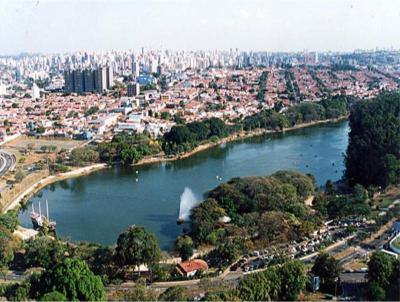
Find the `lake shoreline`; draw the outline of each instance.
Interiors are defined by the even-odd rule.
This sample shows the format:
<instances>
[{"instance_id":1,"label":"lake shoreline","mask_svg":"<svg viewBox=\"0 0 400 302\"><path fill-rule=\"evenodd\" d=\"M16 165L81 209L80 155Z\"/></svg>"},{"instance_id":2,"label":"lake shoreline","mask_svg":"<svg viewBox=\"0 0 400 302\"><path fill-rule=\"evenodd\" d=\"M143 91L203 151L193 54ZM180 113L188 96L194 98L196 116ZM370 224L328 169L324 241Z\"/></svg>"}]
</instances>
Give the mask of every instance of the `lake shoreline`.
<instances>
[{"instance_id":1,"label":"lake shoreline","mask_svg":"<svg viewBox=\"0 0 400 302\"><path fill-rule=\"evenodd\" d=\"M103 163L98 163L89 166L77 168L67 172L54 175L50 175L40 179L18 195L7 205L3 208L2 212L7 212L15 209L19 207L21 201L27 202L32 196L45 187L53 183L63 180L84 176L89 174L93 172L108 168L109 166Z\"/></svg>"},{"instance_id":2,"label":"lake shoreline","mask_svg":"<svg viewBox=\"0 0 400 302\"><path fill-rule=\"evenodd\" d=\"M324 124L335 123L345 120L349 117L347 116L343 116L338 118L315 121L299 124L292 127L284 128L280 130L274 130L260 129L249 131L241 131L230 135L215 142L207 142L198 146L191 151L181 154L169 157L165 155L156 157L146 157L136 163L132 164L131 167L132 167L165 162L176 161L182 159L188 158L198 153L219 145L244 139L275 133L282 133ZM2 212L6 212L18 208L21 201L26 202L36 193L45 187L56 182L63 180L79 177L90 174L97 171L113 167L104 163L98 163L89 166L77 168L67 172L48 176L40 179L24 191L19 194L18 196L2 209Z\"/></svg>"},{"instance_id":3,"label":"lake shoreline","mask_svg":"<svg viewBox=\"0 0 400 302\"><path fill-rule=\"evenodd\" d=\"M176 155L169 157L165 155L161 156L146 157L131 165L132 167L137 166L156 163L172 161L188 158L198 153L219 145L244 139L260 136L267 134L280 133L289 132L295 130L306 128L323 124L336 123L348 119L348 116L342 116L342 117L317 121L311 121L313 122L299 124L294 126L277 130L260 129L249 131L243 131L237 132L219 140L215 142L209 142L201 144L190 151L185 153Z\"/></svg>"}]
</instances>

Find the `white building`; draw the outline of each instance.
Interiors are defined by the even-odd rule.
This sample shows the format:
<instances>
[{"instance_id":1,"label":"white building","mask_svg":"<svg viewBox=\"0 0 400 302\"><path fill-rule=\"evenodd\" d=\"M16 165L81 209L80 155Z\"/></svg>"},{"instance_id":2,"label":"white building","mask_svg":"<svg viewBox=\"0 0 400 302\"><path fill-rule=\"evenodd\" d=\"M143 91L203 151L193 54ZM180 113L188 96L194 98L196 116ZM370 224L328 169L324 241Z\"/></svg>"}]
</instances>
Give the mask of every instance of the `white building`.
<instances>
[{"instance_id":1,"label":"white building","mask_svg":"<svg viewBox=\"0 0 400 302\"><path fill-rule=\"evenodd\" d=\"M7 89L6 85L1 82L0 83L0 96L6 95L7 93Z\"/></svg>"},{"instance_id":2,"label":"white building","mask_svg":"<svg viewBox=\"0 0 400 302\"><path fill-rule=\"evenodd\" d=\"M40 99L40 88L34 83L32 87L32 99Z\"/></svg>"}]
</instances>

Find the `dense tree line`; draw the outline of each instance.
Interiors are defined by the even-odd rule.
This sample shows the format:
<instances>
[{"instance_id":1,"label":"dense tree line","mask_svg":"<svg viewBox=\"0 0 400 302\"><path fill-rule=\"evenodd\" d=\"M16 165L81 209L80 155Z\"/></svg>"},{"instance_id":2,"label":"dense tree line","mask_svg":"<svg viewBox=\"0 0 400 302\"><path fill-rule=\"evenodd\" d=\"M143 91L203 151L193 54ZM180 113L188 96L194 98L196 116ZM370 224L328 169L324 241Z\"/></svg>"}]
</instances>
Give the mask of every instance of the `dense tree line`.
<instances>
[{"instance_id":1,"label":"dense tree line","mask_svg":"<svg viewBox=\"0 0 400 302\"><path fill-rule=\"evenodd\" d=\"M369 193L363 186L359 185L354 186L352 190L351 194L340 194L338 195L336 191L332 186L331 182L327 181L324 194L320 194L315 197L313 201L313 208L317 210L321 214L326 217L330 219L343 218L351 216L356 217L368 217L371 213L371 209L369 203Z\"/></svg>"},{"instance_id":2,"label":"dense tree line","mask_svg":"<svg viewBox=\"0 0 400 302\"><path fill-rule=\"evenodd\" d=\"M6 296L8 300L18 301L23 301L33 299L51 301L55 299L58 301L96 301L105 300L106 295L104 286L99 276L94 275L85 262L79 259L65 258L55 265L47 269L41 273L34 273L26 278L21 284L12 284L2 287L0 295Z\"/></svg>"},{"instance_id":3,"label":"dense tree line","mask_svg":"<svg viewBox=\"0 0 400 302\"><path fill-rule=\"evenodd\" d=\"M263 71L259 79L259 87L258 92L256 98L256 99L261 102L264 102L265 98L266 86L266 82L268 77L268 73L267 71Z\"/></svg>"},{"instance_id":4,"label":"dense tree line","mask_svg":"<svg viewBox=\"0 0 400 302\"><path fill-rule=\"evenodd\" d=\"M69 160L68 161L70 165L75 166L81 166L100 161L99 160L99 154L97 148L93 146L88 146L86 147L82 147L76 148L72 150L69 156Z\"/></svg>"},{"instance_id":5,"label":"dense tree line","mask_svg":"<svg viewBox=\"0 0 400 302\"><path fill-rule=\"evenodd\" d=\"M311 270L314 275L319 276L321 281L321 289L326 292L330 292L334 295L337 289L337 284L341 269L338 260L326 253L323 252L318 255Z\"/></svg>"},{"instance_id":6,"label":"dense tree line","mask_svg":"<svg viewBox=\"0 0 400 302\"><path fill-rule=\"evenodd\" d=\"M14 257L13 250L16 242L14 240L13 235L12 235L18 224L17 211L10 211L0 215L0 272L6 269L11 261L12 261Z\"/></svg>"},{"instance_id":7,"label":"dense tree line","mask_svg":"<svg viewBox=\"0 0 400 302\"><path fill-rule=\"evenodd\" d=\"M289 123L287 119L284 115L279 113L274 110L264 110L257 114L247 117L243 121L243 129L247 131L258 129L281 130L288 127Z\"/></svg>"},{"instance_id":8,"label":"dense tree line","mask_svg":"<svg viewBox=\"0 0 400 302\"><path fill-rule=\"evenodd\" d=\"M162 150L166 155L178 154L190 151L200 144L209 141L216 141L229 135L237 132L243 129L247 131L258 129L280 130L301 123L339 117L347 114L350 103L350 97L333 97L322 101L321 103L302 103L291 107L285 112L279 114L282 104L277 105L277 110L265 110L258 113L234 124L227 124L219 118L212 118L185 124L184 125L177 115L176 120L180 122L171 128L169 132L165 133L162 139L152 139L146 134L130 134L125 132L115 135L111 141L99 143L96 147L90 146L74 149L69 156L64 162L73 166L79 166L94 162L100 161L110 163L120 163L124 165L129 165L138 161L144 157L159 154ZM260 77L260 91L265 91L265 84L267 73L265 72Z\"/></svg>"},{"instance_id":9,"label":"dense tree line","mask_svg":"<svg viewBox=\"0 0 400 302\"><path fill-rule=\"evenodd\" d=\"M314 69L310 69L308 70L310 75L317 84L318 89L319 89L324 96L326 96L330 94L330 90L326 87L325 83L318 77Z\"/></svg>"},{"instance_id":10,"label":"dense tree line","mask_svg":"<svg viewBox=\"0 0 400 302\"><path fill-rule=\"evenodd\" d=\"M280 266L273 266L262 272L246 276L240 282L237 289L238 295L242 301L296 301L301 291L305 289L307 279L303 262L295 260L289 260Z\"/></svg>"},{"instance_id":11,"label":"dense tree line","mask_svg":"<svg viewBox=\"0 0 400 302\"><path fill-rule=\"evenodd\" d=\"M121 163L124 165L129 165L136 162L140 160L145 156L151 155L155 155L161 152L161 149L159 145L158 141L152 139L148 136L144 134L131 134L124 132L114 136L111 142L103 142L98 145L98 149L99 155L101 161L110 163L117 162Z\"/></svg>"},{"instance_id":12,"label":"dense tree line","mask_svg":"<svg viewBox=\"0 0 400 302\"><path fill-rule=\"evenodd\" d=\"M347 150L345 159L346 167L346 177L351 185L359 183L366 187L373 186L380 186L385 187L390 184L397 184L400 180L400 93L392 93L390 94L383 94L369 101L359 102L352 108L350 116L350 125L349 144Z\"/></svg>"},{"instance_id":13,"label":"dense tree line","mask_svg":"<svg viewBox=\"0 0 400 302\"><path fill-rule=\"evenodd\" d=\"M179 125L173 126L169 132L165 133L163 140L163 149L166 154L177 154L191 150L199 144L205 141L217 139L225 137L237 131L240 127L225 124L221 119L214 118L188 123L184 125Z\"/></svg>"},{"instance_id":14,"label":"dense tree line","mask_svg":"<svg viewBox=\"0 0 400 302\"><path fill-rule=\"evenodd\" d=\"M158 263L160 256L160 249L154 235L147 232L143 227L132 226L120 234L115 247L106 247L94 244L83 243L75 244L43 236L13 245L7 245L9 249L6 254L2 252L3 244L1 244L1 259L4 268L11 264L14 269L23 270L34 268L42 268L19 284L11 284L0 287L0 296L4 296L9 300L27 300L31 299L44 300L71 301L97 301L105 299L104 283L108 283L119 278L124 279L126 272L133 272L133 268L141 264L147 264L151 268ZM0 240L4 238L1 227L0 229ZM1 221L10 220L6 218ZM14 226L8 223L6 225ZM7 243L2 241L0 243Z\"/></svg>"},{"instance_id":15,"label":"dense tree line","mask_svg":"<svg viewBox=\"0 0 400 302\"><path fill-rule=\"evenodd\" d=\"M285 78L286 86L286 91L288 95L288 99L291 101L295 101L297 98L298 93L299 95L299 90L296 81L295 81L293 72L289 69L286 69L284 74Z\"/></svg>"},{"instance_id":16,"label":"dense tree line","mask_svg":"<svg viewBox=\"0 0 400 302\"><path fill-rule=\"evenodd\" d=\"M335 96L330 98L325 99L318 103L316 102L304 102L288 108L285 112L279 113L274 110L265 110L258 113L243 120L243 129L247 131L250 130L259 129L278 130L287 127L309 122L335 118L348 115L350 106L355 102L354 98L346 96Z\"/></svg>"},{"instance_id":17,"label":"dense tree line","mask_svg":"<svg viewBox=\"0 0 400 302\"><path fill-rule=\"evenodd\" d=\"M258 239L268 242L283 241L306 234L318 223L317 219L310 219L310 208L304 204L304 200L309 196L314 194L315 186L313 177L299 173L287 171L279 171L268 177L255 177L235 178L219 186L208 193L208 198L192 210L192 235L197 243L217 243L227 237L232 237L235 233L252 237L257 234ZM235 227L226 228L221 221L222 216L230 216Z\"/></svg>"},{"instance_id":18,"label":"dense tree line","mask_svg":"<svg viewBox=\"0 0 400 302\"><path fill-rule=\"evenodd\" d=\"M382 252L374 252L371 257L368 264L368 285L366 293L366 299L373 301L381 301L385 300L392 301L400 301L400 260L394 258L394 257Z\"/></svg>"}]
</instances>

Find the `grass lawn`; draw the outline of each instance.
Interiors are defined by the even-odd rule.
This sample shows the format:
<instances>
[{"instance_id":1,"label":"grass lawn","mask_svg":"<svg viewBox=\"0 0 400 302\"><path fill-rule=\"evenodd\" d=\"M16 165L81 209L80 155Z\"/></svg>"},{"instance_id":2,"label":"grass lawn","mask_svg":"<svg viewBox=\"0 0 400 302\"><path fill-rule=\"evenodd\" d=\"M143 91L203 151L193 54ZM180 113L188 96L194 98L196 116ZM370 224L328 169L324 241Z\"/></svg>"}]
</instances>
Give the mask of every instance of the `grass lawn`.
<instances>
[{"instance_id":1,"label":"grass lawn","mask_svg":"<svg viewBox=\"0 0 400 302\"><path fill-rule=\"evenodd\" d=\"M397 239L393 241L393 246L396 248L400 249L400 236L396 238Z\"/></svg>"}]
</instances>

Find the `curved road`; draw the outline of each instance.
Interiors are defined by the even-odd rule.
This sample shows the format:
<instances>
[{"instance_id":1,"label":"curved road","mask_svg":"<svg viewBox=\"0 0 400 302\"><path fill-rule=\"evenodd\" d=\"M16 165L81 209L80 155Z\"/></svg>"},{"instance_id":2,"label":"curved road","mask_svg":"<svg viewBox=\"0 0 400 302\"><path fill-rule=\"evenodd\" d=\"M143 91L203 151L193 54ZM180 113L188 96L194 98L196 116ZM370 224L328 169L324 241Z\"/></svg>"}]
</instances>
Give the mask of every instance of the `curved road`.
<instances>
[{"instance_id":1,"label":"curved road","mask_svg":"<svg viewBox=\"0 0 400 302\"><path fill-rule=\"evenodd\" d=\"M0 151L0 177L4 176L8 171L14 169L16 162L16 160L15 155L9 153L4 151Z\"/></svg>"}]
</instances>

